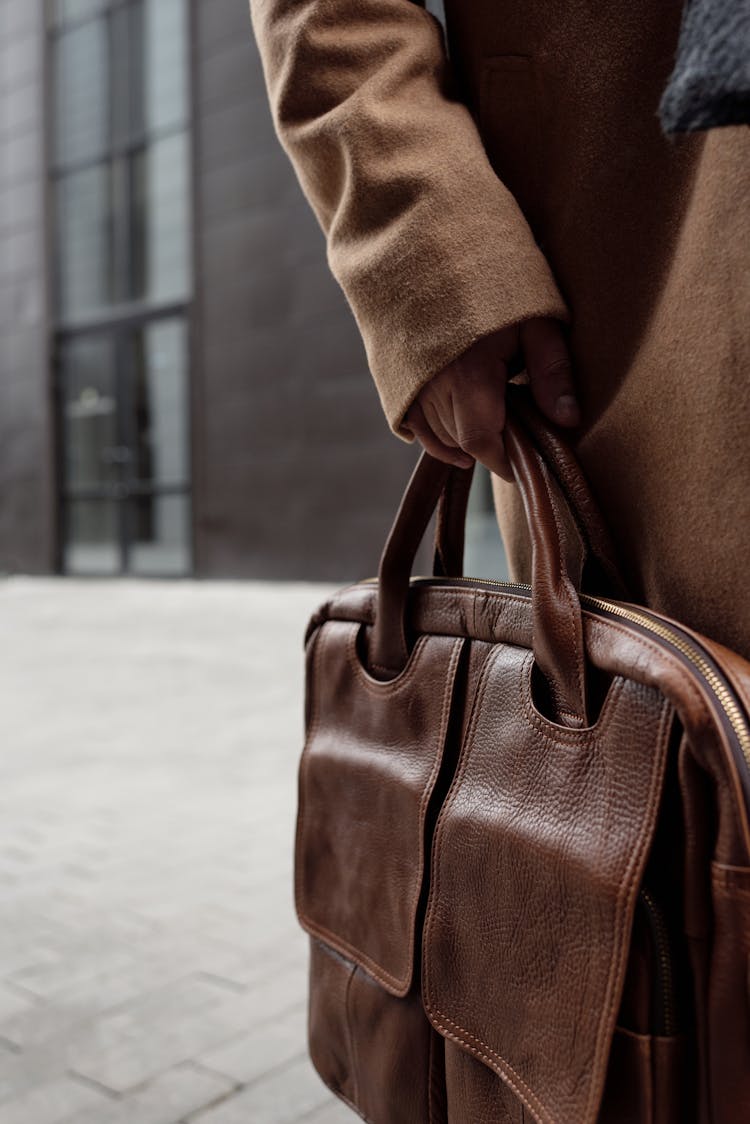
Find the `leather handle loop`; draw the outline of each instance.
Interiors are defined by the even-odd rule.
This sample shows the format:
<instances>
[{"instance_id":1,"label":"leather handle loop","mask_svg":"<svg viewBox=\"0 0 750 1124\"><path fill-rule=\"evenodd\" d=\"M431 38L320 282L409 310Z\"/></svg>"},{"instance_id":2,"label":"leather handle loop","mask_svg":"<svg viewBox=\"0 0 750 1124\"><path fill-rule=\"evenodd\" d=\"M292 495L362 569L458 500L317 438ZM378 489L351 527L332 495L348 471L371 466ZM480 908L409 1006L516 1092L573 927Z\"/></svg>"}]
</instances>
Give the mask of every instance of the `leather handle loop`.
<instances>
[{"instance_id":1,"label":"leather handle loop","mask_svg":"<svg viewBox=\"0 0 750 1124\"><path fill-rule=\"evenodd\" d=\"M522 499L532 541L532 589L533 647L536 662L548 683L556 715L563 725L579 727L586 724L586 682L582 616L579 594L586 548L575 522L547 467L516 420L509 416L505 429L506 449Z\"/></svg>"},{"instance_id":2,"label":"leather handle loop","mask_svg":"<svg viewBox=\"0 0 750 1124\"><path fill-rule=\"evenodd\" d=\"M374 670L391 675L398 674L408 661L409 649L406 633L406 610L409 588L409 580L415 555L451 471L451 466L435 459L423 451L412 474L400 504L381 557L378 574L378 600L370 647L370 664Z\"/></svg>"},{"instance_id":3,"label":"leather handle loop","mask_svg":"<svg viewBox=\"0 0 750 1124\"><path fill-rule=\"evenodd\" d=\"M437 576L461 576L463 571L466 514L475 465L473 462L468 469L454 469L450 472L439 500L435 536L433 574Z\"/></svg>"},{"instance_id":4,"label":"leather handle loop","mask_svg":"<svg viewBox=\"0 0 750 1124\"><path fill-rule=\"evenodd\" d=\"M536 662L548 682L556 714L563 725L580 726L586 722L586 678L580 591L584 565L593 553L610 588L623 589L604 528L575 460L551 431L543 453L529 434L521 406L522 393L509 395L509 410L505 429L506 449L522 498L532 541L532 586L533 644ZM399 673L408 661L407 606L412 562L435 507L440 503L436 534L435 573L441 576L461 575L464 527L471 472L446 465L423 453L410 479L380 560L377 612L371 638L370 661L375 671L391 677ZM548 459L554 461L560 475L550 470Z\"/></svg>"},{"instance_id":5,"label":"leather handle loop","mask_svg":"<svg viewBox=\"0 0 750 1124\"><path fill-rule=\"evenodd\" d=\"M508 390L512 410L516 418L521 422L550 472L578 526L586 544L587 554L585 579L587 591L617 598L628 599L628 585L620 569L614 544L587 481L573 452L563 436L549 424L536 407L528 387L521 385L511 385Z\"/></svg>"},{"instance_id":6,"label":"leather handle loop","mask_svg":"<svg viewBox=\"0 0 750 1124\"><path fill-rule=\"evenodd\" d=\"M573 452L562 436L554 430L538 411L526 386L510 384L507 389L509 408L521 423L540 453L576 520L586 544L587 554L584 580L587 591L622 599L629 599L628 586L621 572L613 542ZM434 575L460 577L463 573L464 539L467 504L473 471L474 466L466 470L455 470L449 477L439 502L435 541Z\"/></svg>"}]
</instances>

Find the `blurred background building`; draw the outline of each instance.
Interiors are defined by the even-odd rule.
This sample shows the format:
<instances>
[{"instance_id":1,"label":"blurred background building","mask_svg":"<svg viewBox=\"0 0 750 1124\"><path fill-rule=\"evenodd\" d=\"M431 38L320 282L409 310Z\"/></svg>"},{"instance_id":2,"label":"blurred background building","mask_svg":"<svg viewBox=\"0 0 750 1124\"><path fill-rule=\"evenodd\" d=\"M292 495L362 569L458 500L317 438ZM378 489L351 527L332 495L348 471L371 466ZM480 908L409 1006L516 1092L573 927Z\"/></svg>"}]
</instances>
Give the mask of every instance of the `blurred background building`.
<instances>
[{"instance_id":1,"label":"blurred background building","mask_svg":"<svg viewBox=\"0 0 750 1124\"><path fill-rule=\"evenodd\" d=\"M245 0L0 0L0 571L84 575L227 576L342 580L371 574L415 452L388 432L350 311L326 267L324 241L274 135ZM474 488L469 570L502 573L487 477L482 473Z\"/></svg>"}]
</instances>

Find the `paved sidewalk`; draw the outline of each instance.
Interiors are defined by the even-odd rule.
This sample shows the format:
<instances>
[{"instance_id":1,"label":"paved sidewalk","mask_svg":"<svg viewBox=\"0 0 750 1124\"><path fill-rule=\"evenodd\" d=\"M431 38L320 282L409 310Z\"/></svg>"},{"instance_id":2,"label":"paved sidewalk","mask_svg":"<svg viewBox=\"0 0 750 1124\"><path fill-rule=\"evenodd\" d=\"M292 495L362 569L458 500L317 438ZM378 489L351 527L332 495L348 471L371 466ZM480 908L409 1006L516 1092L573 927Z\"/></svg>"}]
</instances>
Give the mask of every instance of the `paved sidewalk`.
<instances>
[{"instance_id":1,"label":"paved sidewalk","mask_svg":"<svg viewBox=\"0 0 750 1124\"><path fill-rule=\"evenodd\" d=\"M356 1119L328 1094L306 1060L304 1035L306 943L292 914L291 877L296 768L302 740L302 634L309 612L325 597L328 587L292 585L99 582L9 579L0 586L0 1124L343 1124Z\"/></svg>"}]
</instances>

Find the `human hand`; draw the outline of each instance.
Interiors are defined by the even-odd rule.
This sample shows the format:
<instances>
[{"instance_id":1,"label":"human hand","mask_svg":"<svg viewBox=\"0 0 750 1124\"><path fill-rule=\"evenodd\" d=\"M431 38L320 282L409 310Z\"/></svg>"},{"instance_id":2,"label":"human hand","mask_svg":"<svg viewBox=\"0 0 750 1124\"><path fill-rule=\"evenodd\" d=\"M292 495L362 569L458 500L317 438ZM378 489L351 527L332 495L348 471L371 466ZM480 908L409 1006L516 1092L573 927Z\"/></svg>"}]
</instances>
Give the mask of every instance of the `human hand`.
<instances>
[{"instance_id":1,"label":"human hand","mask_svg":"<svg viewBox=\"0 0 750 1124\"><path fill-rule=\"evenodd\" d=\"M424 386L406 414L405 420L423 447L439 460L467 468L475 459L506 480L512 481L513 477L504 447L505 395L509 362L520 353L523 357L533 395L541 412L555 424L573 427L580 423L580 413L575 396L570 358L560 322L551 318L537 318L511 326L475 342L469 349L438 373Z\"/></svg>"}]
</instances>

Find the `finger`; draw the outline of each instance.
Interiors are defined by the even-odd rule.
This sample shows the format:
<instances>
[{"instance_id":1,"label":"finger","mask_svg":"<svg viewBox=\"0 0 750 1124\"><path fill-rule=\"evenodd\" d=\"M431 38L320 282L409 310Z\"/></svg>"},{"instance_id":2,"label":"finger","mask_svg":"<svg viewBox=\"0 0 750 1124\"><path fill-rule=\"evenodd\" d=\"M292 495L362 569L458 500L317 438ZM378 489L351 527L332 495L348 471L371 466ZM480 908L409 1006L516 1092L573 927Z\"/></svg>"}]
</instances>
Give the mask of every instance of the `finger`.
<instances>
[{"instance_id":1,"label":"finger","mask_svg":"<svg viewBox=\"0 0 750 1124\"><path fill-rule=\"evenodd\" d=\"M470 377L464 378L462 386L453 393L453 406L457 438L460 448L498 475L509 481L514 480L507 457L503 437L505 421L505 367L502 363L499 377Z\"/></svg>"},{"instance_id":2,"label":"finger","mask_svg":"<svg viewBox=\"0 0 750 1124\"><path fill-rule=\"evenodd\" d=\"M539 408L549 420L563 426L576 426L581 422L580 410L577 402L569 353L561 325L556 320L539 318L521 324L521 343L533 395Z\"/></svg>"},{"instance_id":3,"label":"finger","mask_svg":"<svg viewBox=\"0 0 750 1124\"><path fill-rule=\"evenodd\" d=\"M444 444L436 437L426 420L421 406L415 401L410 408L406 416L406 421L418 440L429 454L441 461L463 468L470 467L473 458L464 454L456 447L450 447Z\"/></svg>"},{"instance_id":4,"label":"finger","mask_svg":"<svg viewBox=\"0 0 750 1124\"><path fill-rule=\"evenodd\" d=\"M420 397L419 403L422 409L427 422L435 436L446 446L457 449L458 443L450 429L445 425L438 408L434 403L427 398Z\"/></svg>"}]
</instances>

